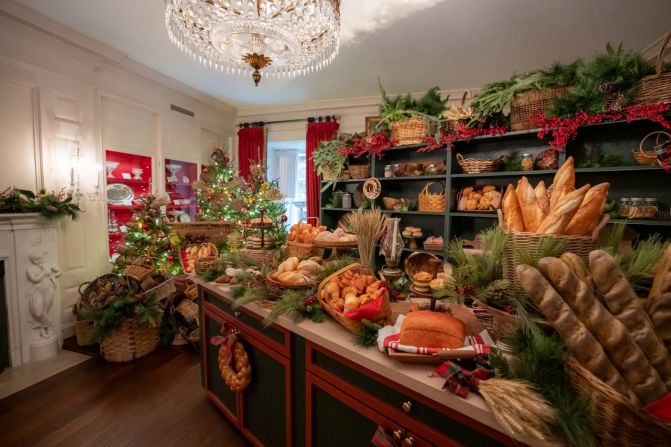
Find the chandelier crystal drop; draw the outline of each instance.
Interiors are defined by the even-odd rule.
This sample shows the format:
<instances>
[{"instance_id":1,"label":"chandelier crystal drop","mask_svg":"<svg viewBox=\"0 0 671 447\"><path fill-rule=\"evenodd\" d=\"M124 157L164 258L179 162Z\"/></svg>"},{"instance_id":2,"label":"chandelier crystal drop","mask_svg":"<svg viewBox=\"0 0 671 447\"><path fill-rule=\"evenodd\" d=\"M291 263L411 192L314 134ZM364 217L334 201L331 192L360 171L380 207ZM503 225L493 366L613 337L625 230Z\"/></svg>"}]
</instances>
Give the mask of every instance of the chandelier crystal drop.
<instances>
[{"instance_id":1,"label":"chandelier crystal drop","mask_svg":"<svg viewBox=\"0 0 671 447\"><path fill-rule=\"evenodd\" d=\"M166 0L165 22L171 41L183 51L204 64L222 71L251 75L257 86L261 78L261 69L266 74L284 78L313 72L327 66L338 53L340 37L340 9L339 0Z\"/></svg>"}]
</instances>

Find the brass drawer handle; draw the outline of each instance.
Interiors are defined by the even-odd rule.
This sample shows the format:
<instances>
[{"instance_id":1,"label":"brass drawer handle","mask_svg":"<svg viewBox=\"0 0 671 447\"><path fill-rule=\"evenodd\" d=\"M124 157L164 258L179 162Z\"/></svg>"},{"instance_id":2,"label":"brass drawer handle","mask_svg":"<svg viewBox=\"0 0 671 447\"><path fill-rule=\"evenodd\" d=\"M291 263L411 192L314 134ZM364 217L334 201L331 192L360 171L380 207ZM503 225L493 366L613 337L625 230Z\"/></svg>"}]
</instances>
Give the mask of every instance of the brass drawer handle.
<instances>
[{"instance_id":1,"label":"brass drawer handle","mask_svg":"<svg viewBox=\"0 0 671 447\"><path fill-rule=\"evenodd\" d=\"M407 447L412 447L414 444L414 439L410 436L406 438L405 437L404 444Z\"/></svg>"},{"instance_id":2,"label":"brass drawer handle","mask_svg":"<svg viewBox=\"0 0 671 447\"><path fill-rule=\"evenodd\" d=\"M398 430L393 431L393 438L398 442L400 442L402 438L403 434L403 433L401 429L396 429Z\"/></svg>"},{"instance_id":3,"label":"brass drawer handle","mask_svg":"<svg viewBox=\"0 0 671 447\"><path fill-rule=\"evenodd\" d=\"M239 318L241 314L240 311L236 311L233 313L234 317Z\"/></svg>"},{"instance_id":4,"label":"brass drawer handle","mask_svg":"<svg viewBox=\"0 0 671 447\"><path fill-rule=\"evenodd\" d=\"M402 407L403 411L406 413L410 413L412 409L412 402L410 401L405 401L407 402L403 402Z\"/></svg>"}]
</instances>

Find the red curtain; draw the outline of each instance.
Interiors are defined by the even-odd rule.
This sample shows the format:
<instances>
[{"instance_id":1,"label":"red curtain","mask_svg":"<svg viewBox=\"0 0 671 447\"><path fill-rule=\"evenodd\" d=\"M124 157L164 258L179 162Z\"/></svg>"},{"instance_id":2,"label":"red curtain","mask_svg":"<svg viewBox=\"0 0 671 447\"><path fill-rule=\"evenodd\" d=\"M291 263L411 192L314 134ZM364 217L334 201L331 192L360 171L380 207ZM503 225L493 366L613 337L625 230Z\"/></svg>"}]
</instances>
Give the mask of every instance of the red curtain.
<instances>
[{"instance_id":1,"label":"red curtain","mask_svg":"<svg viewBox=\"0 0 671 447\"><path fill-rule=\"evenodd\" d=\"M319 217L319 205L321 185L312 160L312 153L318 147L319 142L333 139L336 135L339 125L336 121L327 121L323 122L308 122L306 140L306 185L307 217Z\"/></svg>"},{"instance_id":2,"label":"red curtain","mask_svg":"<svg viewBox=\"0 0 671 447\"><path fill-rule=\"evenodd\" d=\"M240 176L248 179L250 171L250 165L258 163L262 163L265 151L264 136L264 130L263 126L253 126L251 127L243 127L239 129L238 134L239 139L238 150L238 161Z\"/></svg>"}]
</instances>

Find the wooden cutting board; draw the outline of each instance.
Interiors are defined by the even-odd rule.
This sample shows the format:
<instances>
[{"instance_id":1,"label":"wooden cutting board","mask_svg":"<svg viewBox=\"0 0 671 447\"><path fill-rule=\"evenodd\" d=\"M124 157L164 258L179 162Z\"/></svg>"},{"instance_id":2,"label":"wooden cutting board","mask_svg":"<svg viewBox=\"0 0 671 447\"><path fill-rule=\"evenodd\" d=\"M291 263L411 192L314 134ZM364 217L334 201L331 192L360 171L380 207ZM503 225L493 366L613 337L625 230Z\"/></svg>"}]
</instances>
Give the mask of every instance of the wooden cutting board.
<instances>
[{"instance_id":1,"label":"wooden cutting board","mask_svg":"<svg viewBox=\"0 0 671 447\"><path fill-rule=\"evenodd\" d=\"M473 358L477 354L473 351L468 352L448 351L443 351L436 355L432 355L408 353L397 351L393 349L388 349L388 354L390 358L397 360L403 363L435 364L440 364L446 360L455 359Z\"/></svg>"}]
</instances>

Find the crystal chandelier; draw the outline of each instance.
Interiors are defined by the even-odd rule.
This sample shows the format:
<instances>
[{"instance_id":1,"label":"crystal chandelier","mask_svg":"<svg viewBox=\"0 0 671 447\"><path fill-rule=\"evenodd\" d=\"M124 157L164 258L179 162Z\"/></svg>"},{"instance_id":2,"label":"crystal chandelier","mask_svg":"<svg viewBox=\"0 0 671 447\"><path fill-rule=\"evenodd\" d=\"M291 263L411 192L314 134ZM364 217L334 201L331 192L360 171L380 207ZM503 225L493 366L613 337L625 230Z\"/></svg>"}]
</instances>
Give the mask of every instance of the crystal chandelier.
<instances>
[{"instance_id":1,"label":"crystal chandelier","mask_svg":"<svg viewBox=\"0 0 671 447\"><path fill-rule=\"evenodd\" d=\"M321 69L334 59L339 49L340 25L339 0L166 0L166 25L171 41L183 51L204 64L222 71L251 75L257 86L261 78L261 70L269 76L292 77Z\"/></svg>"}]
</instances>

